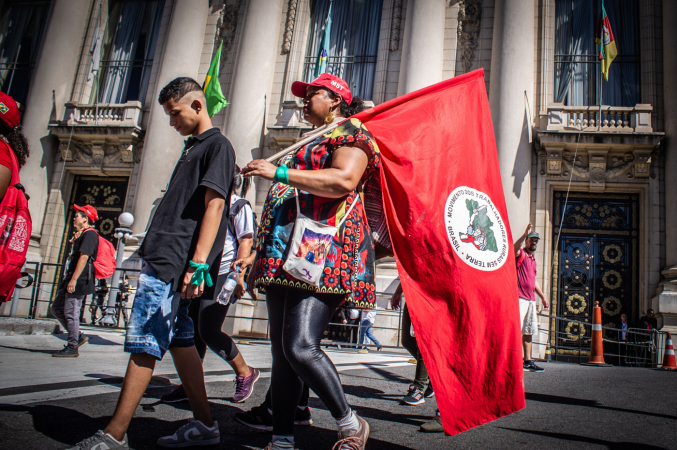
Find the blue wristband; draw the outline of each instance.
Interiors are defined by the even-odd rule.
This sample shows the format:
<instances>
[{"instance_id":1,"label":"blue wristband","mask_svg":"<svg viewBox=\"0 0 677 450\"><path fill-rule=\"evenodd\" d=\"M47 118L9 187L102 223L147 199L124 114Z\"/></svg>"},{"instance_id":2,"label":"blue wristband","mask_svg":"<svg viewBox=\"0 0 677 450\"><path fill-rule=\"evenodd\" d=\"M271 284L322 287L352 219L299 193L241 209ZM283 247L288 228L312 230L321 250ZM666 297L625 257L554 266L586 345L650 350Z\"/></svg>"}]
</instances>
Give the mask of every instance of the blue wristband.
<instances>
[{"instance_id":1,"label":"blue wristband","mask_svg":"<svg viewBox=\"0 0 677 450\"><path fill-rule=\"evenodd\" d=\"M276 170L274 177L274 181L285 184L289 184L288 173L288 167L285 165L280 165Z\"/></svg>"}]
</instances>

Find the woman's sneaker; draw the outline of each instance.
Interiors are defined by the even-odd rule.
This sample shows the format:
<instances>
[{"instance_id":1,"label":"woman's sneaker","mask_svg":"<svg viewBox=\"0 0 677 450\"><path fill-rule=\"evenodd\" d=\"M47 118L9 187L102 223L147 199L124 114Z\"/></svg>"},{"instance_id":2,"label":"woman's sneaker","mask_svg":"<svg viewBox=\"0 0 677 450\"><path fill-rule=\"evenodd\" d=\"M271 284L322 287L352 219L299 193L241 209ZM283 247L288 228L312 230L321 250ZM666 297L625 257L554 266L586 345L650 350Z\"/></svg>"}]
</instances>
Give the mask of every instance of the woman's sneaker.
<instances>
[{"instance_id":1,"label":"woman's sneaker","mask_svg":"<svg viewBox=\"0 0 677 450\"><path fill-rule=\"evenodd\" d=\"M209 428L197 419L191 418L187 423L176 431L173 435L160 438L157 442L157 445L164 448L180 448L196 446L206 446L220 444L220 434L217 421Z\"/></svg>"},{"instance_id":2,"label":"woman's sneaker","mask_svg":"<svg viewBox=\"0 0 677 450\"><path fill-rule=\"evenodd\" d=\"M537 366L533 360L527 362L526 361L523 363L523 367L524 371L537 372L543 372L546 370L545 369L539 366Z\"/></svg>"},{"instance_id":3,"label":"woman's sneaker","mask_svg":"<svg viewBox=\"0 0 677 450\"><path fill-rule=\"evenodd\" d=\"M404 404L413 405L417 405L425 403L425 399L423 398L423 394L416 386L412 384L409 388L408 392L404 397L402 401Z\"/></svg>"},{"instance_id":4,"label":"woman's sneaker","mask_svg":"<svg viewBox=\"0 0 677 450\"><path fill-rule=\"evenodd\" d=\"M79 356L79 352L77 348L73 348L68 346L63 346L65 347L61 350L52 354L53 357L77 357Z\"/></svg>"},{"instance_id":5,"label":"woman's sneaker","mask_svg":"<svg viewBox=\"0 0 677 450\"><path fill-rule=\"evenodd\" d=\"M166 394L161 396L160 399L163 403L172 403L184 401L187 401L188 399L187 395L182 385L180 385L172 391Z\"/></svg>"},{"instance_id":6,"label":"woman's sneaker","mask_svg":"<svg viewBox=\"0 0 677 450\"><path fill-rule=\"evenodd\" d=\"M433 389L432 384L429 383L424 393L424 397L426 398L430 398L434 397L435 394Z\"/></svg>"},{"instance_id":7,"label":"woman's sneaker","mask_svg":"<svg viewBox=\"0 0 677 450\"><path fill-rule=\"evenodd\" d=\"M307 407L303 409L297 407L295 415L295 425L308 426L312 425L313 423L311 416L311 408Z\"/></svg>"},{"instance_id":8,"label":"woman's sneaker","mask_svg":"<svg viewBox=\"0 0 677 450\"><path fill-rule=\"evenodd\" d=\"M259 380L260 376L260 370L250 367L250 375L246 377L237 376L234 381L236 390L232 400L235 403L241 403L245 401L250 397L253 392L254 388L254 384Z\"/></svg>"},{"instance_id":9,"label":"woman's sneaker","mask_svg":"<svg viewBox=\"0 0 677 450\"><path fill-rule=\"evenodd\" d=\"M254 407L249 411L235 414L235 420L240 423L248 427L260 430L272 431L273 427L272 414L271 415L264 403L262 405Z\"/></svg>"},{"instance_id":10,"label":"woman's sneaker","mask_svg":"<svg viewBox=\"0 0 677 450\"><path fill-rule=\"evenodd\" d=\"M131 450L127 443L127 438L126 434L122 442L116 440L109 434L99 430L95 435L80 442L73 447L72 447L67 450L97 450L101 449L114 450Z\"/></svg>"},{"instance_id":11,"label":"woman's sneaker","mask_svg":"<svg viewBox=\"0 0 677 450\"><path fill-rule=\"evenodd\" d=\"M358 430L344 430L343 432L339 432L339 439L331 450L364 450L369 436L370 430L369 424L363 419L355 414L355 415L359 424Z\"/></svg>"}]
</instances>

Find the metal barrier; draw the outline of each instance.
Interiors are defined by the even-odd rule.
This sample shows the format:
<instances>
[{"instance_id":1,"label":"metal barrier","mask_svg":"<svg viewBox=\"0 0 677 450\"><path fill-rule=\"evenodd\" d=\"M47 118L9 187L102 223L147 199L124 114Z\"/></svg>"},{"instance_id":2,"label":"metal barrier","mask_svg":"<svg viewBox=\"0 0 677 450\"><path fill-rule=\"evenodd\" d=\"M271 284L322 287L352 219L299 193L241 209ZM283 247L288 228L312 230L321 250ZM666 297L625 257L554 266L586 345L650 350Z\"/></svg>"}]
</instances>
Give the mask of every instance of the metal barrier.
<instances>
[{"instance_id":1,"label":"metal barrier","mask_svg":"<svg viewBox=\"0 0 677 450\"><path fill-rule=\"evenodd\" d=\"M665 345L666 333L655 330L649 330L637 328L630 328L626 330L610 327L602 326L603 338L603 352L606 362L614 362L618 365L655 368L662 363L662 351ZM555 321L555 328L546 332L550 335L550 357L555 360L566 359L566 360L577 359L579 363L588 361L584 357L590 355L591 333L592 329L591 323L574 320L569 318L540 314L538 315Z\"/></svg>"}]
</instances>

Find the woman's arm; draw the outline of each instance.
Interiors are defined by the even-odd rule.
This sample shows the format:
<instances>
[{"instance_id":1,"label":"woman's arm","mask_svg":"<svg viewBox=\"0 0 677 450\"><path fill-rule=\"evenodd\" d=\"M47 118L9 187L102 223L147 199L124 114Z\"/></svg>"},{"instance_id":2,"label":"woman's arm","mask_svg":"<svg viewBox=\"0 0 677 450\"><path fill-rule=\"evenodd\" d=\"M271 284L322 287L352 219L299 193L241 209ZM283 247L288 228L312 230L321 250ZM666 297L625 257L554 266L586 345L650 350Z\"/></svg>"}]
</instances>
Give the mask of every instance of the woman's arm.
<instances>
[{"instance_id":1,"label":"woman's arm","mask_svg":"<svg viewBox=\"0 0 677 450\"><path fill-rule=\"evenodd\" d=\"M344 197L355 189L358 185L367 166L369 160L365 151L354 145L349 147L341 147L335 150L332 155L332 163L330 168L319 170L304 170L288 169L289 185L317 196L328 198L337 198ZM277 166L263 160L256 160L249 163L241 172L247 177L256 176L273 181Z\"/></svg>"},{"instance_id":2,"label":"woman's arm","mask_svg":"<svg viewBox=\"0 0 677 450\"><path fill-rule=\"evenodd\" d=\"M0 202L3 200L7 190L11 182L11 178L12 174L11 170L7 167L3 165L0 165Z\"/></svg>"}]
</instances>

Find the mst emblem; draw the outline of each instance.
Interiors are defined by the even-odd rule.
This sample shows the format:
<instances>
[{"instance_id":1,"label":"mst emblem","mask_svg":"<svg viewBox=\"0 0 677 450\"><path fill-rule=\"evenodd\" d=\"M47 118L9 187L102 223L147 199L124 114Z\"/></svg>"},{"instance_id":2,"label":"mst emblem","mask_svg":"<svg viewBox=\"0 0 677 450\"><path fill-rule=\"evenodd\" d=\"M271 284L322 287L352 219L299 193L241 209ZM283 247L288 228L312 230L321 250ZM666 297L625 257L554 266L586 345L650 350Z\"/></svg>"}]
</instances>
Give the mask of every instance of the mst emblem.
<instances>
[{"instance_id":1,"label":"mst emblem","mask_svg":"<svg viewBox=\"0 0 677 450\"><path fill-rule=\"evenodd\" d=\"M506 227L489 196L472 188L462 186L455 189L448 197L445 207L445 225L450 242L456 254L468 265L482 271L492 271L501 267L505 262L508 256L508 243Z\"/></svg>"}]
</instances>

